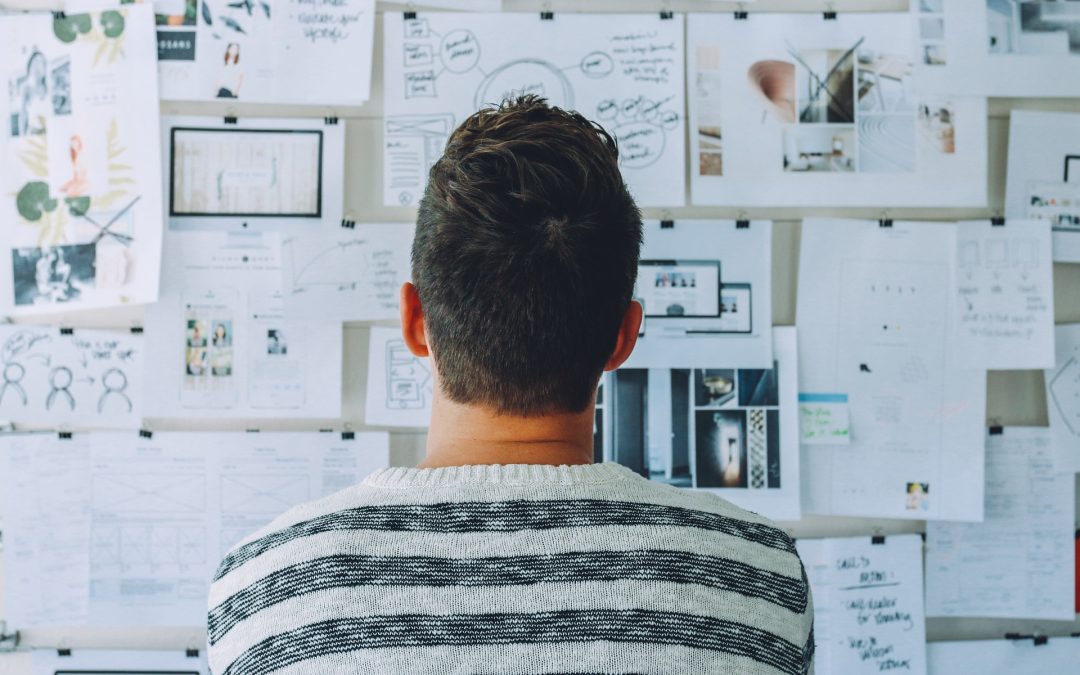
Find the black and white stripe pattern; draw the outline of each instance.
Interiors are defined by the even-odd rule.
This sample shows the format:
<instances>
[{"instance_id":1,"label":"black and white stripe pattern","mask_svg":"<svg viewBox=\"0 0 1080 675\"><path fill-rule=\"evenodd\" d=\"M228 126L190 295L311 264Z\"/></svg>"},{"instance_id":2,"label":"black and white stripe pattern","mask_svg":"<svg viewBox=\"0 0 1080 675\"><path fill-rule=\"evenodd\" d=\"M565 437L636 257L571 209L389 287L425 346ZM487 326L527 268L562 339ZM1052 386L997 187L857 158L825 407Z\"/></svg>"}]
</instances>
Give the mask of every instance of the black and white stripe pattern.
<instances>
[{"instance_id":1,"label":"black and white stripe pattern","mask_svg":"<svg viewBox=\"0 0 1080 675\"><path fill-rule=\"evenodd\" d=\"M778 528L715 497L654 484L615 464L583 467L470 467L387 470L327 500L297 508L237 548L223 561L212 588L208 625L211 671L216 675L289 675L364 672L417 675L556 675L617 675L721 672L806 673L813 655L812 606L805 573L789 538Z\"/></svg>"}]
</instances>

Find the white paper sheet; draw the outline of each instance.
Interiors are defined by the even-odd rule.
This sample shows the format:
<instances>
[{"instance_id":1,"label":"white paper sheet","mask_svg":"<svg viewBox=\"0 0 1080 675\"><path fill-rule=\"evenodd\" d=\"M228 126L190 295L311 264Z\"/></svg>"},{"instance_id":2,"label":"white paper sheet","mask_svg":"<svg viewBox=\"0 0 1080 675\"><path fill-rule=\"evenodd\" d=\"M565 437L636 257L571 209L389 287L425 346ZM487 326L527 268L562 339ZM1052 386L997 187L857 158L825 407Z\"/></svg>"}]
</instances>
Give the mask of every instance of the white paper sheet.
<instances>
[{"instance_id":1,"label":"white paper sheet","mask_svg":"<svg viewBox=\"0 0 1080 675\"><path fill-rule=\"evenodd\" d=\"M141 423L144 351L142 336L128 332L78 329L65 334L59 328L23 325L1 325L0 330L0 417L16 423L89 428L137 428Z\"/></svg>"},{"instance_id":2,"label":"white paper sheet","mask_svg":"<svg viewBox=\"0 0 1080 675\"><path fill-rule=\"evenodd\" d=\"M951 94L1003 97L1073 97L1080 88L1080 35L1075 27L1080 20L1080 7L1070 2L1039 0L914 0L911 4L918 39L921 81L930 89Z\"/></svg>"},{"instance_id":3,"label":"white paper sheet","mask_svg":"<svg viewBox=\"0 0 1080 675\"><path fill-rule=\"evenodd\" d=\"M604 403L612 418L605 431L605 460L618 462L655 481L713 492L741 507L774 519L796 520L800 517L797 388L797 349L794 327L773 328L774 365L764 370L724 367L685 369L619 369L611 375Z\"/></svg>"},{"instance_id":4,"label":"white paper sheet","mask_svg":"<svg viewBox=\"0 0 1080 675\"><path fill-rule=\"evenodd\" d=\"M373 326L370 331L365 414L365 424L376 426L405 427L427 427L430 420L434 382L429 359L413 357L402 340L401 328Z\"/></svg>"},{"instance_id":5,"label":"white paper sheet","mask_svg":"<svg viewBox=\"0 0 1080 675\"><path fill-rule=\"evenodd\" d=\"M801 539L795 542L810 583L814 603L815 672L833 675L854 675L894 671L918 675L926 673L925 619L923 605L922 543L919 535L893 535L880 544L873 544L870 538Z\"/></svg>"},{"instance_id":6,"label":"white paper sheet","mask_svg":"<svg viewBox=\"0 0 1080 675\"><path fill-rule=\"evenodd\" d=\"M410 224L360 224L347 228L337 228L324 232L285 236L282 242L283 272L286 315L298 320L326 320L355 321L393 320L399 318L399 298L401 285L410 278L410 256L414 227Z\"/></svg>"},{"instance_id":7,"label":"white paper sheet","mask_svg":"<svg viewBox=\"0 0 1080 675\"><path fill-rule=\"evenodd\" d=\"M840 13L836 20L824 21L820 13L788 14L754 13L749 20L737 20L730 12L692 15L688 22L689 100L692 202L700 205L795 206L984 206L987 198L986 179L987 133L985 99L919 94L918 73L913 69L911 24L906 13Z\"/></svg>"},{"instance_id":8,"label":"white paper sheet","mask_svg":"<svg viewBox=\"0 0 1080 675\"><path fill-rule=\"evenodd\" d=\"M89 485L86 480L90 466L90 445L88 435L60 440L56 434L0 435L0 503L3 509L4 559L3 572L5 618L9 626L22 629L51 625L84 625L88 617L89 553L90 536Z\"/></svg>"},{"instance_id":9,"label":"white paper sheet","mask_svg":"<svg viewBox=\"0 0 1080 675\"><path fill-rule=\"evenodd\" d=\"M1080 471L1080 324L1066 324L1055 327L1056 341L1056 366L1045 371L1045 380L1048 415L1055 453L1055 467L1057 471L1070 474Z\"/></svg>"},{"instance_id":10,"label":"white paper sheet","mask_svg":"<svg viewBox=\"0 0 1080 675\"><path fill-rule=\"evenodd\" d=\"M808 446L803 449L803 509L806 513L911 519L981 520L983 511L983 472L986 371L959 369L949 345L955 308L956 225L952 224L897 222L882 228L877 222L811 219L803 223L797 316L800 357L800 387L805 391L848 395L851 425L849 446Z\"/></svg>"},{"instance_id":11,"label":"white paper sheet","mask_svg":"<svg viewBox=\"0 0 1080 675\"><path fill-rule=\"evenodd\" d=\"M32 654L32 675L79 675L83 674L104 675L209 675L205 650L199 650L198 656L188 656L185 650L122 650L72 649L70 655L60 656L56 649L37 649Z\"/></svg>"},{"instance_id":12,"label":"white paper sheet","mask_svg":"<svg viewBox=\"0 0 1080 675\"><path fill-rule=\"evenodd\" d=\"M509 94L532 93L545 97L551 105L578 111L597 121L618 139L624 177L639 206L672 206L685 204L684 77L684 17L680 14L666 20L652 14L589 14L561 13L546 22L535 12L500 14L420 13L416 19L405 20L400 12L384 14L384 201L385 205L414 205L422 194L430 166L440 157L448 135L473 112L488 104L496 104Z\"/></svg>"},{"instance_id":13,"label":"white paper sheet","mask_svg":"<svg viewBox=\"0 0 1080 675\"><path fill-rule=\"evenodd\" d=\"M166 239L168 254L163 274L162 300L146 309L147 362L155 364L145 382L146 399L144 413L147 417L182 418L193 416L216 418L337 418L341 415L342 327L337 321L295 321L284 312L280 243L277 235L200 232L169 232Z\"/></svg>"},{"instance_id":14,"label":"white paper sheet","mask_svg":"<svg viewBox=\"0 0 1080 675\"><path fill-rule=\"evenodd\" d=\"M960 673L977 673L981 675L1058 675L1074 672L1080 660L1080 638L1072 637L1049 638L1045 644L1035 645L1033 639L930 642L927 646L929 671L930 675L954 675Z\"/></svg>"},{"instance_id":15,"label":"white paper sheet","mask_svg":"<svg viewBox=\"0 0 1080 675\"><path fill-rule=\"evenodd\" d=\"M419 2L411 3L419 6L446 9L492 12L496 12L501 10L502 0L422 0Z\"/></svg>"},{"instance_id":16,"label":"white paper sheet","mask_svg":"<svg viewBox=\"0 0 1080 675\"><path fill-rule=\"evenodd\" d=\"M668 222L672 227L664 227L661 221L646 221L635 297L643 306L645 318L637 344L625 367L632 368L691 368L717 362L718 354L730 368L771 368L773 356L771 327L772 309L771 275L772 227L771 221L752 221L747 228L739 228L736 221L681 220Z\"/></svg>"},{"instance_id":17,"label":"white paper sheet","mask_svg":"<svg viewBox=\"0 0 1080 675\"><path fill-rule=\"evenodd\" d=\"M1074 620L1074 501L1074 475L1055 473L1050 429L1010 427L987 437L985 522L981 523L927 522L926 593L927 616L968 616L1065 620Z\"/></svg>"},{"instance_id":18,"label":"white paper sheet","mask_svg":"<svg viewBox=\"0 0 1080 675\"><path fill-rule=\"evenodd\" d=\"M1039 369L1052 367L1054 350L1054 308L1051 234L1048 222L1013 219L997 227L989 221L971 221L958 223L957 260L957 304L955 351L958 366L969 368L1005 369Z\"/></svg>"},{"instance_id":19,"label":"white paper sheet","mask_svg":"<svg viewBox=\"0 0 1080 675\"><path fill-rule=\"evenodd\" d=\"M157 135L158 106L152 14L149 7L135 5L98 14L73 14L58 20L45 13L0 17L0 76L7 86L9 96L0 96L0 115L6 121L0 144L0 312L16 316L152 302L157 298L161 243L161 165Z\"/></svg>"},{"instance_id":20,"label":"white paper sheet","mask_svg":"<svg viewBox=\"0 0 1080 675\"><path fill-rule=\"evenodd\" d=\"M370 472L389 464L389 441L387 433L357 433L350 439L334 433L156 433L149 439L133 433L77 434L67 441L51 434L24 446L7 441L10 472L4 471L6 542L15 554L7 566L6 601L12 617L35 619L33 625L152 626L204 626L208 585L219 562L230 548L293 506L330 494L357 483Z\"/></svg>"},{"instance_id":21,"label":"white paper sheet","mask_svg":"<svg viewBox=\"0 0 1080 675\"><path fill-rule=\"evenodd\" d=\"M1054 113L1018 110L1011 113L1009 139L1005 213L1008 218L1032 218L1050 221L1053 231L1053 259L1062 262L1080 262L1080 114Z\"/></svg>"},{"instance_id":22,"label":"white paper sheet","mask_svg":"<svg viewBox=\"0 0 1080 675\"><path fill-rule=\"evenodd\" d=\"M167 117L161 122L169 227L175 229L249 230L258 232L280 228L294 233L326 232L342 224L345 149L344 126L315 119L242 118L227 124L220 118L193 117Z\"/></svg>"}]
</instances>

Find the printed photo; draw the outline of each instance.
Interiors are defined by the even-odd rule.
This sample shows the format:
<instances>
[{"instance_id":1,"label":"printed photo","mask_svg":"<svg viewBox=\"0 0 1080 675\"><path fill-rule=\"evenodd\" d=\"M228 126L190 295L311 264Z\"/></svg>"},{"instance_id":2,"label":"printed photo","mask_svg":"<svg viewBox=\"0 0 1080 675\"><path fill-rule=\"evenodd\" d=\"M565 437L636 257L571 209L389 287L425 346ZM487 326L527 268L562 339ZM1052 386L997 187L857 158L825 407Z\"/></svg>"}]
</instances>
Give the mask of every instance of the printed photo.
<instances>
[{"instance_id":1,"label":"printed photo","mask_svg":"<svg viewBox=\"0 0 1080 675\"><path fill-rule=\"evenodd\" d=\"M70 115L72 111L71 92L71 65L69 56L64 56L52 65L50 75L52 106L53 114L57 116Z\"/></svg>"},{"instance_id":2,"label":"printed photo","mask_svg":"<svg viewBox=\"0 0 1080 675\"><path fill-rule=\"evenodd\" d=\"M224 377L233 375L233 344L232 321L227 319L217 319L211 322L213 327L210 349L210 360L211 374L216 377Z\"/></svg>"},{"instance_id":3,"label":"printed photo","mask_svg":"<svg viewBox=\"0 0 1080 675\"><path fill-rule=\"evenodd\" d=\"M770 59L756 62L749 67L747 75L753 92L757 95L764 106L763 122L767 122L770 118L776 121L788 124L796 123L796 65L790 62Z\"/></svg>"},{"instance_id":4,"label":"printed photo","mask_svg":"<svg viewBox=\"0 0 1080 675\"><path fill-rule=\"evenodd\" d=\"M887 53L861 47L858 51L858 99L860 112L890 114L903 113L914 114L914 106L911 94L913 67L911 59L905 54Z\"/></svg>"},{"instance_id":5,"label":"printed photo","mask_svg":"<svg viewBox=\"0 0 1080 675\"><path fill-rule=\"evenodd\" d=\"M236 42L231 42L226 45L223 56L223 63L215 89L217 98L235 99L239 97L244 78L244 74L240 64L240 44Z\"/></svg>"},{"instance_id":6,"label":"printed photo","mask_svg":"<svg viewBox=\"0 0 1080 675\"><path fill-rule=\"evenodd\" d=\"M288 352L288 347L284 333L281 329L268 329L267 334L267 344L266 353L269 355L286 355Z\"/></svg>"},{"instance_id":7,"label":"printed photo","mask_svg":"<svg viewBox=\"0 0 1080 675\"><path fill-rule=\"evenodd\" d=\"M17 137L44 134L53 105L49 95L49 63L44 53L35 49L28 54L24 65L16 70L9 79L10 124L9 129L10 136Z\"/></svg>"},{"instance_id":8,"label":"printed photo","mask_svg":"<svg viewBox=\"0 0 1080 675\"><path fill-rule=\"evenodd\" d=\"M717 126L703 126L698 128L699 152L699 175L723 175L722 129Z\"/></svg>"},{"instance_id":9,"label":"printed photo","mask_svg":"<svg viewBox=\"0 0 1080 675\"><path fill-rule=\"evenodd\" d=\"M915 116L911 114L879 114L861 113L858 128L859 172L910 172L915 170L916 160L916 142Z\"/></svg>"},{"instance_id":10,"label":"printed photo","mask_svg":"<svg viewBox=\"0 0 1080 675\"><path fill-rule=\"evenodd\" d=\"M694 371L694 388L695 392L694 405L699 408L720 408L732 401L735 397L736 383L735 371L728 369L699 369Z\"/></svg>"},{"instance_id":11,"label":"printed photo","mask_svg":"<svg viewBox=\"0 0 1080 675\"><path fill-rule=\"evenodd\" d=\"M792 55L797 63L796 78L798 121L803 124L853 124L855 120L855 52L861 40L847 49L817 49L792 51Z\"/></svg>"},{"instance_id":12,"label":"printed photo","mask_svg":"<svg viewBox=\"0 0 1080 675\"><path fill-rule=\"evenodd\" d=\"M208 368L208 325L206 321L199 319L188 319L186 329L185 374L189 376L202 376L207 374Z\"/></svg>"},{"instance_id":13,"label":"printed photo","mask_svg":"<svg viewBox=\"0 0 1080 675\"><path fill-rule=\"evenodd\" d=\"M774 368L769 370L752 370L742 369L738 371L738 406L743 407L775 407L779 405L779 396L778 391L779 381L777 368L774 363Z\"/></svg>"},{"instance_id":14,"label":"printed photo","mask_svg":"<svg viewBox=\"0 0 1080 675\"><path fill-rule=\"evenodd\" d=\"M1051 0L987 0L989 51L994 54L1033 54L1051 56L1064 56L1080 54L1080 2Z\"/></svg>"},{"instance_id":15,"label":"printed photo","mask_svg":"<svg viewBox=\"0 0 1080 675\"><path fill-rule=\"evenodd\" d=\"M905 509L911 511L925 511L929 510L929 483L913 482L906 483L906 500Z\"/></svg>"},{"instance_id":16,"label":"printed photo","mask_svg":"<svg viewBox=\"0 0 1080 675\"><path fill-rule=\"evenodd\" d=\"M696 486L704 488L746 488L748 484L746 441L747 431L746 410L713 411L709 410L700 410L695 413L696 423Z\"/></svg>"},{"instance_id":17,"label":"printed photo","mask_svg":"<svg viewBox=\"0 0 1080 675\"><path fill-rule=\"evenodd\" d=\"M924 153L950 155L956 153L956 145L955 112L951 103L936 102L934 103L925 103L919 106L919 138Z\"/></svg>"},{"instance_id":18,"label":"printed photo","mask_svg":"<svg viewBox=\"0 0 1080 675\"><path fill-rule=\"evenodd\" d=\"M783 169L787 172L852 172L856 170L856 134L854 126L812 125L797 125L785 128L783 132Z\"/></svg>"},{"instance_id":19,"label":"printed photo","mask_svg":"<svg viewBox=\"0 0 1080 675\"><path fill-rule=\"evenodd\" d=\"M12 248L15 305L51 304L69 302L79 298L83 292L95 287L96 263L96 244L90 243L37 248Z\"/></svg>"}]
</instances>

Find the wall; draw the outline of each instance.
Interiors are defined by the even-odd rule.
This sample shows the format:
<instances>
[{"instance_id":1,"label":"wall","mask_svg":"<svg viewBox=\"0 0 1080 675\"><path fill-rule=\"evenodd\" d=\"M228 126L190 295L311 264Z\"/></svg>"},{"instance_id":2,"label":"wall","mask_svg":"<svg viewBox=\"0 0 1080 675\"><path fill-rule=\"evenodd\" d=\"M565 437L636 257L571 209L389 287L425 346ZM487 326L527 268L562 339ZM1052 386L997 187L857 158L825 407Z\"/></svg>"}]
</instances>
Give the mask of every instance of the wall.
<instances>
[{"instance_id":1,"label":"wall","mask_svg":"<svg viewBox=\"0 0 1080 675\"><path fill-rule=\"evenodd\" d=\"M211 104L162 105L162 114L258 115L313 116L335 115L346 119L346 206L348 217L361 222L407 222L415 216L412 209L381 206L381 25L377 21L373 99L364 107L331 109L288 106L263 107L238 105L225 109ZM192 419L182 423L147 420L147 428L202 430L313 430L331 425L347 424L362 429L366 377L367 327L352 323L345 328L343 419L294 422L241 420L230 424ZM811 215L879 219L882 211L873 209L747 209L750 218L770 218L775 220L773 250L773 324L794 325L801 218ZM989 208L982 209L892 209L888 216L898 219L950 220L991 217L1003 209L1009 115L1013 109L1080 111L1080 100L1021 100L993 99L990 106L989 141ZM26 631L23 644L45 646L183 649L204 644L204 633L189 629L80 630L76 631ZM993 372L989 374L988 419L1003 425L1047 425L1043 375L1037 371ZM505 11L657 11L663 7L677 11L733 11L737 3L702 0L558 0L504 0ZM1000 638L1008 631L1062 635L1080 630L1080 622L1040 622L979 619L930 619L926 625L929 640ZM923 531L923 522L808 516L801 521L783 524L794 537L887 534ZM1056 323L1080 322L1080 265L1054 266ZM127 327L140 322L141 311L127 310L55 317L66 325ZM391 455L394 465L412 465L422 457L425 437L420 433L393 432L391 436ZM668 211L646 210L646 218L735 218L742 209L687 207ZM799 0L761 0L745 5L749 11L818 11L827 5ZM905 0L847 0L830 3L836 11L873 10L906 11ZM25 655L0 655L0 675L28 674L28 660ZM380 3L380 9L400 11L404 4Z\"/></svg>"}]
</instances>

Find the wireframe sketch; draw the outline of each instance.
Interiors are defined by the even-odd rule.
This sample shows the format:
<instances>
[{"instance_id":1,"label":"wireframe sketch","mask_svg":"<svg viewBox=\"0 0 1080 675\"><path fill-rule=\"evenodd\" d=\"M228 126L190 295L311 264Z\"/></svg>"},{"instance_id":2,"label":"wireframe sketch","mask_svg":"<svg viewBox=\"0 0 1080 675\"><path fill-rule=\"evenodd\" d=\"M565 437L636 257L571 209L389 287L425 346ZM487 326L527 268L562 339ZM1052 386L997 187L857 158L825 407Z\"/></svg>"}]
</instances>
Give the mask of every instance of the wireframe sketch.
<instances>
[{"instance_id":1,"label":"wireframe sketch","mask_svg":"<svg viewBox=\"0 0 1080 675\"><path fill-rule=\"evenodd\" d=\"M305 502L312 498L309 487L309 475L252 474L236 475L221 475L221 509L224 514L235 513L264 513L270 515L277 515L294 506Z\"/></svg>"},{"instance_id":2,"label":"wireframe sketch","mask_svg":"<svg viewBox=\"0 0 1080 675\"><path fill-rule=\"evenodd\" d=\"M387 93L385 109L384 202L393 205L415 203L422 191L430 165L437 159L453 126L477 109L523 94L536 94L557 107L576 110L601 124L619 140L621 167L639 202L649 205L682 203L682 187L673 180L684 155L682 101L682 17L659 21L651 15L560 16L558 41L554 37L555 27L531 15L426 13L412 20L389 14L384 26Z\"/></svg>"},{"instance_id":3,"label":"wireframe sketch","mask_svg":"<svg viewBox=\"0 0 1080 675\"><path fill-rule=\"evenodd\" d=\"M94 510L116 512L134 511L152 513L200 513L206 508L207 490L205 474L193 473L117 473L108 475L94 474L92 490Z\"/></svg>"},{"instance_id":4,"label":"wireframe sketch","mask_svg":"<svg viewBox=\"0 0 1080 675\"><path fill-rule=\"evenodd\" d=\"M387 344L386 364L387 392L386 405L388 409L423 409L430 405L431 385L431 374L426 364L411 354L402 340L393 340Z\"/></svg>"}]
</instances>

